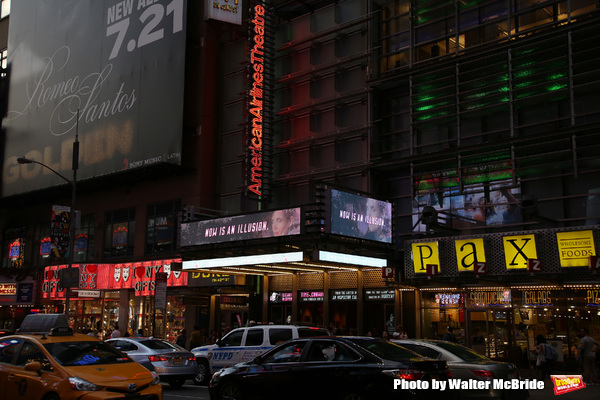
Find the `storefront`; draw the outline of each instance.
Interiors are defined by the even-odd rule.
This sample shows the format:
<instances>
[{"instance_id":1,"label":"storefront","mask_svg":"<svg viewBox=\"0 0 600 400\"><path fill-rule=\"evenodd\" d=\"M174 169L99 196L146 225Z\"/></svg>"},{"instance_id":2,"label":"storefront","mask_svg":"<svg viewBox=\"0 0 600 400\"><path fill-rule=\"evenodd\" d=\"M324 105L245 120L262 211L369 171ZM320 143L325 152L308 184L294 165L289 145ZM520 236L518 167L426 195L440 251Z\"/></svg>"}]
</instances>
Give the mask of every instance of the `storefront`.
<instances>
[{"instance_id":1,"label":"storefront","mask_svg":"<svg viewBox=\"0 0 600 400\"><path fill-rule=\"evenodd\" d=\"M454 288L435 288L420 290L422 322L421 330L423 338L441 339L447 327L452 327L459 342L491 358L505 360L521 364L535 363L536 354L534 350L537 336L541 335L559 350L559 361L574 365L579 341L577 335L580 329L587 328L593 337L600 337L600 285L579 285L547 286L525 285L526 286L473 288L460 289Z\"/></svg>"},{"instance_id":2,"label":"storefront","mask_svg":"<svg viewBox=\"0 0 600 400\"><path fill-rule=\"evenodd\" d=\"M29 277L24 280L19 282L11 281L0 281L0 331L7 332L15 331L27 314L31 313L34 305L35 282Z\"/></svg>"},{"instance_id":3,"label":"storefront","mask_svg":"<svg viewBox=\"0 0 600 400\"><path fill-rule=\"evenodd\" d=\"M69 320L76 332L86 332L91 330L100 337L106 337L118 325L122 335L127 332L132 335L143 329L145 335L169 338L174 340L180 330L184 328L185 307L182 295L178 292L187 285L187 273L179 271L171 271L171 264L176 260L158 260L146 262L123 264L102 264L72 265L79 270L80 283L79 288L69 289ZM66 297L67 290L60 285L60 271L68 266L60 265L46 267L42 284L42 296L49 311L62 312ZM165 302L157 306L155 293L157 289L156 278L159 273L166 274Z\"/></svg>"}]
</instances>

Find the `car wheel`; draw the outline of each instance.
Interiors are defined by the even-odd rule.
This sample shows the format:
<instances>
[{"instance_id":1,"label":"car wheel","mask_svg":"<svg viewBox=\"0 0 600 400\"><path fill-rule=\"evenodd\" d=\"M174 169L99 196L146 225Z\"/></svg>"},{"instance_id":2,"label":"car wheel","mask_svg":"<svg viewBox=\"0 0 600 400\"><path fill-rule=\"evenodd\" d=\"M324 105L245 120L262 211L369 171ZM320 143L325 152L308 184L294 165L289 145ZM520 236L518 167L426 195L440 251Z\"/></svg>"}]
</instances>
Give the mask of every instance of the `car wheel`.
<instances>
[{"instance_id":1,"label":"car wheel","mask_svg":"<svg viewBox=\"0 0 600 400\"><path fill-rule=\"evenodd\" d=\"M174 388L179 388L183 386L185 382L185 379L183 378L176 378L169 381L169 385Z\"/></svg>"},{"instance_id":2,"label":"car wheel","mask_svg":"<svg viewBox=\"0 0 600 400\"><path fill-rule=\"evenodd\" d=\"M220 395L219 400L242 400L242 395L240 387L236 383L232 382L225 383L220 391Z\"/></svg>"},{"instance_id":3,"label":"car wheel","mask_svg":"<svg viewBox=\"0 0 600 400\"><path fill-rule=\"evenodd\" d=\"M199 385L206 385L209 383L210 373L210 369L208 363L204 360L199 360L198 363L197 373L195 377L193 379L194 384Z\"/></svg>"}]
</instances>

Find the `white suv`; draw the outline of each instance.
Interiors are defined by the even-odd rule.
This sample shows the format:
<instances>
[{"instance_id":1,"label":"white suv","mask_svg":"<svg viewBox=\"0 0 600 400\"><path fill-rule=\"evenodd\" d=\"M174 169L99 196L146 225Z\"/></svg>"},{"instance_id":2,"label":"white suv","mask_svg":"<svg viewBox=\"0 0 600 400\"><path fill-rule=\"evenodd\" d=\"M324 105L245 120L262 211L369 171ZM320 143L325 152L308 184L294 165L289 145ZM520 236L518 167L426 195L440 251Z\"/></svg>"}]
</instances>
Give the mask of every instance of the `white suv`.
<instances>
[{"instance_id":1,"label":"white suv","mask_svg":"<svg viewBox=\"0 0 600 400\"><path fill-rule=\"evenodd\" d=\"M226 366L251 360L277 344L289 340L304 337L329 336L330 334L326 329L306 326L286 325L258 325L234 329L221 339L217 340L217 344L197 347L191 350L196 357L198 365L198 373L193 382L198 385L206 385L213 373Z\"/></svg>"}]
</instances>

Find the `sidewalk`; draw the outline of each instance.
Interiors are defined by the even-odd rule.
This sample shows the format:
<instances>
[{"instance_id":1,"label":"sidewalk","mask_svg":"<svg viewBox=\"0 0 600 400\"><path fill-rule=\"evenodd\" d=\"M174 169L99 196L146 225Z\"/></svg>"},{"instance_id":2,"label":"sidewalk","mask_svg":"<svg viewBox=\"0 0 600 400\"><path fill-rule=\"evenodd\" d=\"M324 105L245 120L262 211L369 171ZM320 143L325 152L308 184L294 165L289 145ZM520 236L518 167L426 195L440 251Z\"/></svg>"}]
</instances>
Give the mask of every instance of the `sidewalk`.
<instances>
[{"instance_id":1,"label":"sidewalk","mask_svg":"<svg viewBox=\"0 0 600 400\"><path fill-rule=\"evenodd\" d=\"M554 386L551 380L548 378L545 382L544 389L536 390L529 390L530 395L529 400L549 400L555 398L558 400L583 400L600 399L600 385L590 386L586 386L585 388L558 395L554 394ZM538 370L530 369L519 369L522 379L539 379L540 373ZM563 371L553 371L552 375L578 375L578 373Z\"/></svg>"}]
</instances>

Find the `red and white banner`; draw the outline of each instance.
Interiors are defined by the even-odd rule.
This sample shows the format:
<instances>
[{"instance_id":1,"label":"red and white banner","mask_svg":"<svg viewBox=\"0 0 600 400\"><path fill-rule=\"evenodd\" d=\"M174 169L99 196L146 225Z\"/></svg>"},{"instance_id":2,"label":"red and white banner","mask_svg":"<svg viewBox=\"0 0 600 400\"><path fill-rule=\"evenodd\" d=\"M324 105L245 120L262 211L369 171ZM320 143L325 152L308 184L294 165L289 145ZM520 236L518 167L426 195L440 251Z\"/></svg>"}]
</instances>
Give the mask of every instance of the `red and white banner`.
<instances>
[{"instance_id":1,"label":"red and white banner","mask_svg":"<svg viewBox=\"0 0 600 400\"><path fill-rule=\"evenodd\" d=\"M79 289L90 290L104 290L135 289L137 296L154 296L156 272L167 272L167 287L178 286L186 286L188 282L188 273L180 271L171 271L171 262L180 262L180 259L171 259L169 260L159 260L144 262L117 264L74 264L72 268L79 268L80 276ZM60 269L67 268L67 264L45 267L44 274L44 279L42 283L42 297L46 299L65 299L65 289L60 286Z\"/></svg>"}]
</instances>

